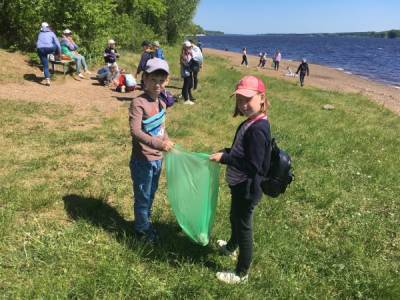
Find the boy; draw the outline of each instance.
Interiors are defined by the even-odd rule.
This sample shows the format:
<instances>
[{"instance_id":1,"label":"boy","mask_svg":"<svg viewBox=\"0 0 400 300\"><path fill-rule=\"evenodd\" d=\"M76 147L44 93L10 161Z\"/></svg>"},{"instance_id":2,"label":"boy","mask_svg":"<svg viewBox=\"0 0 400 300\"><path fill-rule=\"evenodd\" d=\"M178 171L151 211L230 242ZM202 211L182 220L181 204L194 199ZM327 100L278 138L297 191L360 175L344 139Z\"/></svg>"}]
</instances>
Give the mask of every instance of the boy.
<instances>
[{"instance_id":1,"label":"boy","mask_svg":"<svg viewBox=\"0 0 400 300\"><path fill-rule=\"evenodd\" d=\"M305 58L304 59L303 57L302 62L299 66L296 72L297 75L300 71L300 82L302 88L304 85L304 79L306 75L309 76L309 69L308 64Z\"/></svg>"},{"instance_id":2,"label":"boy","mask_svg":"<svg viewBox=\"0 0 400 300\"><path fill-rule=\"evenodd\" d=\"M140 61L137 68L136 75L135 77L138 78L139 74L143 71L144 71L148 60L154 58L154 53L152 50L151 43L148 41L146 40L142 42L142 46L143 50ZM141 81L141 87L143 91L143 78Z\"/></svg>"},{"instance_id":3,"label":"boy","mask_svg":"<svg viewBox=\"0 0 400 300\"><path fill-rule=\"evenodd\" d=\"M137 236L152 244L159 240L157 233L152 226L150 222L151 212L153 200L156 192L161 171L163 155L161 151L168 151L172 149L173 144L169 139L165 129L165 117L166 107L165 103L159 100L159 96L168 78L169 72L169 68L167 62L159 58L149 59L146 65L143 76L144 86L144 93L133 99L129 109L129 121L132 138L132 152L130 164L131 176L133 182L134 200L134 229Z\"/></svg>"}]
</instances>

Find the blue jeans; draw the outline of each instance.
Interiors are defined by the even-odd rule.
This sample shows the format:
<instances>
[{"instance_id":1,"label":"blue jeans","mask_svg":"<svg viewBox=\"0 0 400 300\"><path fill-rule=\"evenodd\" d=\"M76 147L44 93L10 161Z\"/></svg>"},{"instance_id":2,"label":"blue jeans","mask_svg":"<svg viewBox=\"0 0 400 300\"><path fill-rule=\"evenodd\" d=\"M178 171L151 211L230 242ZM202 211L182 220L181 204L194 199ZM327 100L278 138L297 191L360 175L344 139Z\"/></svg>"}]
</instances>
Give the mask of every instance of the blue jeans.
<instances>
[{"instance_id":1,"label":"blue jeans","mask_svg":"<svg viewBox=\"0 0 400 300\"><path fill-rule=\"evenodd\" d=\"M46 79L49 79L50 77L49 69L48 54L53 54L55 53L57 48L54 46L55 47L47 48L38 48L37 51L39 57L44 70L44 75Z\"/></svg>"},{"instance_id":2,"label":"blue jeans","mask_svg":"<svg viewBox=\"0 0 400 300\"><path fill-rule=\"evenodd\" d=\"M75 55L74 55L73 59L75 60L76 64L76 70L78 74L81 72L81 67L83 67L84 71L87 71L88 69L87 62L86 64L85 57L79 54Z\"/></svg>"},{"instance_id":3,"label":"blue jeans","mask_svg":"<svg viewBox=\"0 0 400 300\"><path fill-rule=\"evenodd\" d=\"M131 177L133 182L134 204L134 215L135 219L134 224L134 229L140 232L144 232L150 229L151 225L150 220L153 202L156 190L157 190L162 166L162 160L147 161L131 159L130 163Z\"/></svg>"}]
</instances>

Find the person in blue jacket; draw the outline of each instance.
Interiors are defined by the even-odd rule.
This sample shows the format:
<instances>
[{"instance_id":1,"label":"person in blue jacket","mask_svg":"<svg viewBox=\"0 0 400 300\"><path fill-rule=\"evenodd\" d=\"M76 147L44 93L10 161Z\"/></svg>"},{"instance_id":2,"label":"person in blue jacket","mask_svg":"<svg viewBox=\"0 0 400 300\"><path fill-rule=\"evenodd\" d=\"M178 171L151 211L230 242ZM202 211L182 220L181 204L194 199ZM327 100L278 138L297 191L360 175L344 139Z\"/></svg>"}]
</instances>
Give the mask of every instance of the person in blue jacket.
<instances>
[{"instance_id":1,"label":"person in blue jacket","mask_svg":"<svg viewBox=\"0 0 400 300\"><path fill-rule=\"evenodd\" d=\"M165 60L164 53L163 47L162 49L160 46L160 45L159 41L154 41L152 45L154 50L154 58L159 58Z\"/></svg>"},{"instance_id":2,"label":"person in blue jacket","mask_svg":"<svg viewBox=\"0 0 400 300\"><path fill-rule=\"evenodd\" d=\"M43 66L44 75L45 79L45 84L50 86L50 76L49 69L48 54L55 54L60 55L61 49L60 43L56 36L49 26L48 22L43 22L37 39L36 46L38 55Z\"/></svg>"}]
</instances>

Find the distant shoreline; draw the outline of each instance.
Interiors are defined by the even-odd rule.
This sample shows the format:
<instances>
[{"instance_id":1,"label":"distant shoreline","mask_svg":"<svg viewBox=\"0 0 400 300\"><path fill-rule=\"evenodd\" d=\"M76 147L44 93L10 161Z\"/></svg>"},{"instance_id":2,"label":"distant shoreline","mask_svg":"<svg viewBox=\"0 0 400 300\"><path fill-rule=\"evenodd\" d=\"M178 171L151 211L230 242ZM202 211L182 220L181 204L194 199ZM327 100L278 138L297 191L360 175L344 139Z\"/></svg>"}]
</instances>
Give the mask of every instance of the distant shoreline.
<instances>
[{"instance_id":1,"label":"distant shoreline","mask_svg":"<svg viewBox=\"0 0 400 300\"><path fill-rule=\"evenodd\" d=\"M306 78L305 85L319 88L326 90L342 92L357 93L364 95L394 112L400 115L400 86L389 85L368 79L358 75L348 74L337 68L315 64L310 64L310 76ZM279 71L272 70L271 65L271 59L269 58L266 65L267 69L260 69L256 68L259 58L255 55L248 55L249 64L249 68L241 67L240 64L242 58L242 54L237 52L227 51L209 48L204 48L205 55L212 55L227 59L231 62L233 66L244 70L248 70L248 73L255 74L260 73L269 76L293 82L298 82L297 78L285 76L287 66L294 72L298 69L299 61L285 60L281 61L281 66Z\"/></svg>"},{"instance_id":2,"label":"distant shoreline","mask_svg":"<svg viewBox=\"0 0 400 300\"><path fill-rule=\"evenodd\" d=\"M349 37L363 37L384 38L393 39L400 38L400 30L393 29L385 31L377 32L373 31L363 32L349 32L327 33L268 33L246 34L240 34L208 31L201 35L196 36L218 36L222 35L227 36L290 36L288 35L295 36L293 35L300 36L324 36L328 37L332 36Z\"/></svg>"}]
</instances>

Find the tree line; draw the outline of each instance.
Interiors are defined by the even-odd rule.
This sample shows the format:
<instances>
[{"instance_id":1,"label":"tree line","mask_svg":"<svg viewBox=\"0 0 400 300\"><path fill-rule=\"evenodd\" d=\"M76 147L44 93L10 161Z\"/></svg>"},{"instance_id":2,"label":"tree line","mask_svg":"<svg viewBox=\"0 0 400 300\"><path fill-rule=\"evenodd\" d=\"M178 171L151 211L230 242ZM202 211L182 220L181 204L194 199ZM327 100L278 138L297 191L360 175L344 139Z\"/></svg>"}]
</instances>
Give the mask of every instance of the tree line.
<instances>
[{"instance_id":1,"label":"tree line","mask_svg":"<svg viewBox=\"0 0 400 300\"><path fill-rule=\"evenodd\" d=\"M75 39L81 47L81 51L95 55L102 52L108 39L115 39L119 47L129 49L138 49L143 39L157 39L164 43L175 44L183 34L196 34L197 26L192 22L199 0L11 0L0 0L0 46L28 51L34 50L37 35L39 31L41 22L47 22L59 37L66 27L73 31Z\"/></svg>"}]
</instances>

